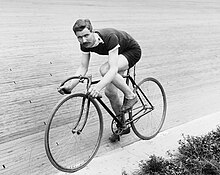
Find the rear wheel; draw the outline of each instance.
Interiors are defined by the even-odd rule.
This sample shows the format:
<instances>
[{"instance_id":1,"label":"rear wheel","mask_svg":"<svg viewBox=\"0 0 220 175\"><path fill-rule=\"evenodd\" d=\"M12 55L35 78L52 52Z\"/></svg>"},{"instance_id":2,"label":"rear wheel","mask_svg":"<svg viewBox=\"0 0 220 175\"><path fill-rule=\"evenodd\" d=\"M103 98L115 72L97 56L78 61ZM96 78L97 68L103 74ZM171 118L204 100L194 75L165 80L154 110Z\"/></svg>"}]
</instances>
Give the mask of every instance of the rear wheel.
<instances>
[{"instance_id":1,"label":"rear wheel","mask_svg":"<svg viewBox=\"0 0 220 175\"><path fill-rule=\"evenodd\" d=\"M46 153L52 165L61 171L68 172L75 172L83 168L90 162L97 152L100 145L102 135L103 131L103 120L102 116L101 111L97 103L94 99L90 98L84 94L78 93L80 94L72 94L67 96L60 101L55 107L52 112L45 130L45 145Z\"/></svg>"},{"instance_id":2,"label":"rear wheel","mask_svg":"<svg viewBox=\"0 0 220 175\"><path fill-rule=\"evenodd\" d=\"M139 99L138 103L136 103L132 110L129 114L129 117L132 122L131 123L132 128L135 134L140 138L146 140L150 139L156 136L159 132L165 120L167 105L166 97L165 92L162 86L159 81L153 78L149 77L142 80L135 89L136 94L138 95Z\"/></svg>"}]
</instances>

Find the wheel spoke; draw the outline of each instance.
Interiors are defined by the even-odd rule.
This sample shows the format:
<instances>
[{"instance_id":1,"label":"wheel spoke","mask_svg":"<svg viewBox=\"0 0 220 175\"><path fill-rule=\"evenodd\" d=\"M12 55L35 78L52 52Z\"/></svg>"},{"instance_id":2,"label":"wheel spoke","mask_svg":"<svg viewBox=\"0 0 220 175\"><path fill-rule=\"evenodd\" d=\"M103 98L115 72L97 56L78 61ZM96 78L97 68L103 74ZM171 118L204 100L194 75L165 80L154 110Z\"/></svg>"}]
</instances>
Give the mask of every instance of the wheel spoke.
<instances>
[{"instance_id":1,"label":"wheel spoke","mask_svg":"<svg viewBox=\"0 0 220 175\"><path fill-rule=\"evenodd\" d=\"M132 127L137 136L141 138L142 139L150 139L157 135L157 134L160 130L164 122L166 113L166 98L165 93L161 85L156 79L152 78L146 78L139 83L135 90L137 93L139 98L139 102L134 106L132 111L129 115L131 121L134 120L131 124Z\"/></svg>"}]
</instances>

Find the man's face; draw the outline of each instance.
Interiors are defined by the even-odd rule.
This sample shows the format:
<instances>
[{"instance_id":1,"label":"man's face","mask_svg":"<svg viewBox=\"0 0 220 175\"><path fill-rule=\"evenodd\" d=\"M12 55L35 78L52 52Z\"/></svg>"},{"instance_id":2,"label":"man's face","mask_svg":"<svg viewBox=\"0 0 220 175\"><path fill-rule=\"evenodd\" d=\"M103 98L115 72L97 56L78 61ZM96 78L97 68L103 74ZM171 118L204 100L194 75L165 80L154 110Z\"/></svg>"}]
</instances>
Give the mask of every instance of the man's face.
<instances>
[{"instance_id":1,"label":"man's face","mask_svg":"<svg viewBox=\"0 0 220 175\"><path fill-rule=\"evenodd\" d=\"M76 36L81 45L82 45L87 48L89 48L93 46L95 42L95 40L94 36L92 32L90 32L88 28L84 28L82 31L78 31L76 32Z\"/></svg>"}]
</instances>

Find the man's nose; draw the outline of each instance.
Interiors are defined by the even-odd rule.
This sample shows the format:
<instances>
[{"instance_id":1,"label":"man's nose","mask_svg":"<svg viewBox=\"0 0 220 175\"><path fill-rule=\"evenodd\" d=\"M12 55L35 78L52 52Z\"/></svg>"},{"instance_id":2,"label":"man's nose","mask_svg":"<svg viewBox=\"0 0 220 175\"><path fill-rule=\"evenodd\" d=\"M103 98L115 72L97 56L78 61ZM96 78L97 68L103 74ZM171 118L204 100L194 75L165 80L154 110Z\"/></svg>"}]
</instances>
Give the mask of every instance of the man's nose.
<instances>
[{"instance_id":1,"label":"man's nose","mask_svg":"<svg viewBox=\"0 0 220 175\"><path fill-rule=\"evenodd\" d=\"M88 40L84 37L82 37L83 44L84 43Z\"/></svg>"}]
</instances>

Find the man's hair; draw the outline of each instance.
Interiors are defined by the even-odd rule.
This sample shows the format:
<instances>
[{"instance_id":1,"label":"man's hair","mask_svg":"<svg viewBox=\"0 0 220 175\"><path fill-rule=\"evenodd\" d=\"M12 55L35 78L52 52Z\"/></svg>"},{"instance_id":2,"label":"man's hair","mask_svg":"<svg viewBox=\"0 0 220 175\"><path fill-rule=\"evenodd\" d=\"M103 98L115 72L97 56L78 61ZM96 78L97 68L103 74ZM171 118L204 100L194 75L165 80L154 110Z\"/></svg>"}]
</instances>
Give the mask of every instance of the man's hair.
<instances>
[{"instance_id":1,"label":"man's hair","mask_svg":"<svg viewBox=\"0 0 220 175\"><path fill-rule=\"evenodd\" d=\"M78 19L73 26L73 29L74 33L79 32L77 31L81 31L85 28L88 28L90 31L91 33L93 29L92 26L92 25L89 19Z\"/></svg>"}]
</instances>

